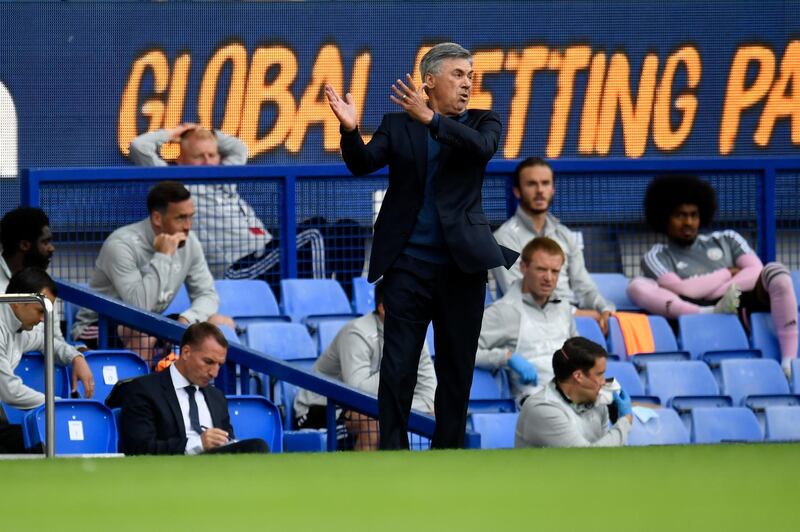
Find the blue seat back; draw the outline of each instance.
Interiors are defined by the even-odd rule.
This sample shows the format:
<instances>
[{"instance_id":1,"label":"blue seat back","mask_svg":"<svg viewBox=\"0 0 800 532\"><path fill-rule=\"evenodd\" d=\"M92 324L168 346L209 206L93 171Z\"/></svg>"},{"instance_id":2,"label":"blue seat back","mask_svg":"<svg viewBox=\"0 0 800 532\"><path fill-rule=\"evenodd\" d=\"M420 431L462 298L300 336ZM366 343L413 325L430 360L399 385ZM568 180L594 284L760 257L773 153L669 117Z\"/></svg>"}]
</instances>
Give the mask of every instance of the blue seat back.
<instances>
[{"instance_id":1,"label":"blue seat back","mask_svg":"<svg viewBox=\"0 0 800 532\"><path fill-rule=\"evenodd\" d=\"M246 318L280 318L281 314L277 301L269 285L264 280L250 279L235 280L231 279L221 279L214 282L220 301L218 313L238 320Z\"/></svg>"},{"instance_id":2,"label":"blue seat back","mask_svg":"<svg viewBox=\"0 0 800 532\"><path fill-rule=\"evenodd\" d=\"M591 277L597 286L602 296L608 301L614 304L619 311L624 311L639 310L638 306L630 300L627 294L628 280L623 274L617 273L591 273Z\"/></svg>"},{"instance_id":3,"label":"blue seat back","mask_svg":"<svg viewBox=\"0 0 800 532\"><path fill-rule=\"evenodd\" d=\"M765 409L764 413L765 425L765 441L800 441L800 407L796 406L773 406Z\"/></svg>"},{"instance_id":4,"label":"blue seat back","mask_svg":"<svg viewBox=\"0 0 800 532\"><path fill-rule=\"evenodd\" d=\"M318 350L320 354L327 348L339 332L350 320L348 319L334 319L320 322L318 325L317 335L318 341Z\"/></svg>"},{"instance_id":5,"label":"blue seat back","mask_svg":"<svg viewBox=\"0 0 800 532\"><path fill-rule=\"evenodd\" d=\"M352 280L352 292L353 290L352 305L353 310L356 314L363 315L375 310L375 294L374 284L368 282L366 278L362 277L354 277Z\"/></svg>"},{"instance_id":6,"label":"blue seat back","mask_svg":"<svg viewBox=\"0 0 800 532\"><path fill-rule=\"evenodd\" d=\"M471 427L473 431L478 432L481 436L481 449L496 449L513 448L515 440L515 432L518 416L518 412L487 412L485 413L474 413L470 415Z\"/></svg>"},{"instance_id":7,"label":"blue seat back","mask_svg":"<svg viewBox=\"0 0 800 532\"><path fill-rule=\"evenodd\" d=\"M284 429L288 431L293 429L295 417L294 408L294 400L299 390L298 387L290 383L280 380L279 385L280 399L283 410L284 417L283 422Z\"/></svg>"},{"instance_id":8,"label":"blue seat back","mask_svg":"<svg viewBox=\"0 0 800 532\"><path fill-rule=\"evenodd\" d=\"M266 322L262 323L254 323L249 326L246 333L248 346L256 350L284 360L304 359L315 358L317 354L317 349L306 327L300 323L277 322Z\"/></svg>"},{"instance_id":9,"label":"blue seat back","mask_svg":"<svg viewBox=\"0 0 800 532\"><path fill-rule=\"evenodd\" d=\"M84 355L87 363L94 377L95 389L93 399L97 401L104 402L106 398L118 380L146 375L149 371L146 363L137 355L131 351L119 350L98 350L96 351L87 351ZM79 383L79 391L84 397L83 385Z\"/></svg>"},{"instance_id":10,"label":"blue seat back","mask_svg":"<svg viewBox=\"0 0 800 532\"><path fill-rule=\"evenodd\" d=\"M56 454L74 454L113 453L117 452L117 430L114 416L110 409L98 401L77 399L66 399L55 402L55 426ZM26 446L33 446L45 441L45 410L43 405L27 413L23 424L24 438Z\"/></svg>"},{"instance_id":11,"label":"blue seat back","mask_svg":"<svg viewBox=\"0 0 800 532\"><path fill-rule=\"evenodd\" d=\"M737 359L733 360L723 360L720 365L720 370L722 393L732 397L734 405L739 405L745 397L752 395L768 395L789 394L790 392L787 380L779 364L771 359Z\"/></svg>"},{"instance_id":12,"label":"blue seat back","mask_svg":"<svg viewBox=\"0 0 800 532\"><path fill-rule=\"evenodd\" d=\"M751 343L753 348L760 349L762 353L762 357L766 359L772 359L780 362L782 358L775 328L774 322L770 314L759 312L750 314L751 332Z\"/></svg>"},{"instance_id":13,"label":"blue seat back","mask_svg":"<svg viewBox=\"0 0 800 532\"><path fill-rule=\"evenodd\" d=\"M493 374L491 371L479 368L475 368L473 376L472 386L470 392L470 400L484 400L507 399L511 397L504 371L500 369Z\"/></svg>"},{"instance_id":14,"label":"blue seat back","mask_svg":"<svg viewBox=\"0 0 800 532\"><path fill-rule=\"evenodd\" d=\"M661 316L647 316L653 337L656 352L674 351L678 351L678 345L672 330L669 324L665 318ZM609 327L608 340L609 352L617 354L621 356L628 356L627 350L618 320L612 316L609 320Z\"/></svg>"},{"instance_id":15,"label":"blue seat back","mask_svg":"<svg viewBox=\"0 0 800 532\"><path fill-rule=\"evenodd\" d=\"M173 299L168 306L162 313L164 315L179 314L191 307L191 302L185 285L181 285Z\"/></svg>"},{"instance_id":16,"label":"blue seat back","mask_svg":"<svg viewBox=\"0 0 800 532\"><path fill-rule=\"evenodd\" d=\"M20 377L25 385L44 394L44 356L39 352L30 352L23 354L19 363L15 369L15 374ZM70 388L69 375L67 369L63 366L55 365L54 379L55 383L55 395L58 397L69 397L70 393ZM25 415L28 411L19 409L3 404L3 408L10 424L21 424Z\"/></svg>"},{"instance_id":17,"label":"blue seat back","mask_svg":"<svg viewBox=\"0 0 800 532\"><path fill-rule=\"evenodd\" d=\"M687 361L654 361L648 364L644 371L648 394L658 396L664 406L674 396L708 396L719 395L719 389L716 381L710 369L705 363L695 360Z\"/></svg>"},{"instance_id":18,"label":"blue seat back","mask_svg":"<svg viewBox=\"0 0 800 532\"><path fill-rule=\"evenodd\" d=\"M616 379L624 390L630 395L636 396L640 396L644 395L644 388L635 367L629 362L616 361L608 360L606 368L606 378L612 377Z\"/></svg>"},{"instance_id":19,"label":"blue seat back","mask_svg":"<svg viewBox=\"0 0 800 532\"><path fill-rule=\"evenodd\" d=\"M511 396L506 372L502 369L494 373L480 368L475 368L473 375L472 385L470 390L469 407L471 412L495 412L500 411L511 412L516 410L515 402Z\"/></svg>"},{"instance_id":20,"label":"blue seat back","mask_svg":"<svg viewBox=\"0 0 800 532\"><path fill-rule=\"evenodd\" d=\"M579 335L600 345L605 349L607 348L607 343L598 323L595 319L585 316L575 316L576 327Z\"/></svg>"},{"instance_id":21,"label":"blue seat back","mask_svg":"<svg viewBox=\"0 0 800 532\"><path fill-rule=\"evenodd\" d=\"M792 389L795 394L800 394L800 359L796 359L791 362L791 375Z\"/></svg>"},{"instance_id":22,"label":"blue seat back","mask_svg":"<svg viewBox=\"0 0 800 532\"><path fill-rule=\"evenodd\" d=\"M261 438L268 444L270 451L274 453L283 451L283 429L278 408L270 401L264 397L255 395L241 395L237 396L227 396L229 415L237 439Z\"/></svg>"},{"instance_id":23,"label":"blue seat back","mask_svg":"<svg viewBox=\"0 0 800 532\"><path fill-rule=\"evenodd\" d=\"M800 270L792 270L790 274L799 308L800 306Z\"/></svg>"},{"instance_id":24,"label":"blue seat back","mask_svg":"<svg viewBox=\"0 0 800 532\"><path fill-rule=\"evenodd\" d=\"M692 442L697 443L746 442L757 442L763 439L758 421L755 415L750 409L743 407L711 408L699 407L692 410L691 418L692 422Z\"/></svg>"},{"instance_id":25,"label":"blue seat back","mask_svg":"<svg viewBox=\"0 0 800 532\"><path fill-rule=\"evenodd\" d=\"M643 423L635 416L633 425L628 437L627 445L634 446L661 445L690 444L689 432L675 410L668 408L655 409L657 416Z\"/></svg>"},{"instance_id":26,"label":"blue seat back","mask_svg":"<svg viewBox=\"0 0 800 532\"><path fill-rule=\"evenodd\" d=\"M435 350L434 331L432 321L428 326L426 333L426 341L429 352L431 356L435 356Z\"/></svg>"},{"instance_id":27,"label":"blue seat back","mask_svg":"<svg viewBox=\"0 0 800 532\"><path fill-rule=\"evenodd\" d=\"M679 338L682 349L689 351L693 359L699 359L705 351L720 350L728 350L749 349L749 343L745 333L737 317L731 314L694 314L680 316L678 320L679 326Z\"/></svg>"},{"instance_id":28,"label":"blue seat back","mask_svg":"<svg viewBox=\"0 0 800 532\"><path fill-rule=\"evenodd\" d=\"M281 284L281 301L285 314L291 317L293 322L300 322L309 316L322 315L352 315L352 309L349 301L344 291L337 281L332 279L282 279Z\"/></svg>"}]
</instances>

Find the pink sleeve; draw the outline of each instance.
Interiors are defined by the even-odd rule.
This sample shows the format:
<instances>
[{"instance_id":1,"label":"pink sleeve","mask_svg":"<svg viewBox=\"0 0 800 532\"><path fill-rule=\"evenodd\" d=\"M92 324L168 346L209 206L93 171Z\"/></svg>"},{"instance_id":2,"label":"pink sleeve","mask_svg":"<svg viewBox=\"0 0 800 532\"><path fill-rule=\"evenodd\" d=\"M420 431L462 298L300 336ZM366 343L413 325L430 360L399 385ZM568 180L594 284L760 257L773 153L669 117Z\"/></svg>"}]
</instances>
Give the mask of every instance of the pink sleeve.
<instances>
[{"instance_id":1,"label":"pink sleeve","mask_svg":"<svg viewBox=\"0 0 800 532\"><path fill-rule=\"evenodd\" d=\"M657 278L658 285L671 291L679 295L698 300L713 299L713 294L722 286L731 279L730 271L726 268L722 268L711 273L686 279L681 279L675 272L669 272Z\"/></svg>"},{"instance_id":2,"label":"pink sleeve","mask_svg":"<svg viewBox=\"0 0 800 532\"><path fill-rule=\"evenodd\" d=\"M745 292L753 289L763 268L763 264L756 254L745 254L740 256L736 260L736 266L741 269L734 277L713 291L710 299L716 299L723 296L729 285L735 283L739 289Z\"/></svg>"}]
</instances>

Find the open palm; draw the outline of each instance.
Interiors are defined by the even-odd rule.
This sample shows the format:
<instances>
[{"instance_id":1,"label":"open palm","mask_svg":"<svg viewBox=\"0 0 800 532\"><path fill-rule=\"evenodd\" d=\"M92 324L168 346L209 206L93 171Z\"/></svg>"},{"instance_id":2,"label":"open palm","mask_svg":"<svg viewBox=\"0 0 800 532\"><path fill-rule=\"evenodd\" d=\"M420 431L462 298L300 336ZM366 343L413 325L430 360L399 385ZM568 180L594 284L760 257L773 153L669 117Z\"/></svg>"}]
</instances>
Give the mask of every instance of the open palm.
<instances>
[{"instance_id":1,"label":"open palm","mask_svg":"<svg viewBox=\"0 0 800 532\"><path fill-rule=\"evenodd\" d=\"M357 115L354 103L351 94L347 93L343 99L339 96L330 84L325 84L325 95L332 110L339 121L345 130L350 131L354 130L357 126Z\"/></svg>"}]
</instances>

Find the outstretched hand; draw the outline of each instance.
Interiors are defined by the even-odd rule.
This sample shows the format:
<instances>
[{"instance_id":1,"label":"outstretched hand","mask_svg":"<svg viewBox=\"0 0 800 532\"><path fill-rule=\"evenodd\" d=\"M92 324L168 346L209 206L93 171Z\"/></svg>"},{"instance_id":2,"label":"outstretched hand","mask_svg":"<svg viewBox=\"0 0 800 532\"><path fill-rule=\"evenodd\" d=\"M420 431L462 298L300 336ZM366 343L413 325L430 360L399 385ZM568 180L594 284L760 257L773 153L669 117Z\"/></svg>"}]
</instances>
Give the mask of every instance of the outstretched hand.
<instances>
[{"instance_id":1,"label":"outstretched hand","mask_svg":"<svg viewBox=\"0 0 800 532\"><path fill-rule=\"evenodd\" d=\"M425 82L418 88L417 88L410 74L406 74L406 83L399 79L391 87L393 94L390 95L390 100L397 105L401 107L415 120L427 125L433 120L434 112L428 106L424 97Z\"/></svg>"},{"instance_id":2,"label":"outstretched hand","mask_svg":"<svg viewBox=\"0 0 800 532\"><path fill-rule=\"evenodd\" d=\"M357 126L357 114L351 93L346 93L342 99L330 84L325 84L324 91L329 104L332 110L342 126L347 131L353 131Z\"/></svg>"}]
</instances>

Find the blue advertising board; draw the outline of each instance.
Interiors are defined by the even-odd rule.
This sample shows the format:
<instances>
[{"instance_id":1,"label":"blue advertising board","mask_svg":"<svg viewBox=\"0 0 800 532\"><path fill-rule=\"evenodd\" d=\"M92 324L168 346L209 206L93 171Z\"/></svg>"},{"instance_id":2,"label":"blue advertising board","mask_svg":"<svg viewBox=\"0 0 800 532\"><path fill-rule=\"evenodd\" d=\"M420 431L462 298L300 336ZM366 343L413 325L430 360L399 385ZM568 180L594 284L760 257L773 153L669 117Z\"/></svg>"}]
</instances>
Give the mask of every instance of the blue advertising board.
<instances>
[{"instance_id":1,"label":"blue advertising board","mask_svg":"<svg viewBox=\"0 0 800 532\"><path fill-rule=\"evenodd\" d=\"M131 138L143 132L193 121L241 137L249 147L251 164L338 162L338 126L321 95L324 82L354 95L365 134L375 130L383 114L395 108L388 98L391 82L414 69L427 47L439 41L457 41L474 53L475 76L471 106L495 109L505 124L497 157L511 159L535 154L552 158L738 156L783 156L800 154L800 8L790 0L742 1L455 1L427 2L0 2L0 174L11 175L23 167L125 165ZM168 146L164 157L175 156Z\"/></svg>"}]
</instances>

